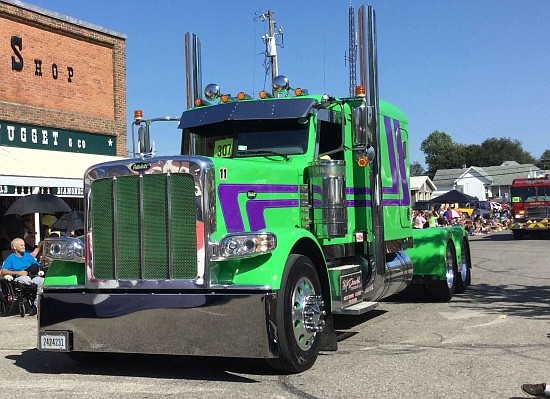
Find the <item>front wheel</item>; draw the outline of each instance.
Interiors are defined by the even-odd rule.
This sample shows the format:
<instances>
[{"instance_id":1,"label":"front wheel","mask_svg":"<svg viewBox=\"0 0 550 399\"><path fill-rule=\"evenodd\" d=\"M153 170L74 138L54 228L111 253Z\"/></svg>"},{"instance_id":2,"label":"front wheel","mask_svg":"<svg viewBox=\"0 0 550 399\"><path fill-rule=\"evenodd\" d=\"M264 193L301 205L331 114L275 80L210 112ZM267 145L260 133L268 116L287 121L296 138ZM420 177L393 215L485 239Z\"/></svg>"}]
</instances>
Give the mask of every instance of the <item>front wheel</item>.
<instances>
[{"instance_id":1,"label":"front wheel","mask_svg":"<svg viewBox=\"0 0 550 399\"><path fill-rule=\"evenodd\" d=\"M269 360L270 366L279 371L286 373L298 373L307 370L315 363L319 351L320 335L324 325L324 305L320 281L312 261L307 256L292 254L287 260L280 291L277 300L276 320L279 349L279 358Z\"/></svg>"}]
</instances>

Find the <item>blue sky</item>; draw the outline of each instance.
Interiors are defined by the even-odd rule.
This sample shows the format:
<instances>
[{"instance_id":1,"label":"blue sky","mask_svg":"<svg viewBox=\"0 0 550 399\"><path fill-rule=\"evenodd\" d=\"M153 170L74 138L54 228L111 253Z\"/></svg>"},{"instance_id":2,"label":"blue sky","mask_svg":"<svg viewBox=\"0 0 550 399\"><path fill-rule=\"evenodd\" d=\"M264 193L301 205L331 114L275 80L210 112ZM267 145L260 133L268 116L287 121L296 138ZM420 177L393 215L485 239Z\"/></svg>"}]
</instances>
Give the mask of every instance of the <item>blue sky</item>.
<instances>
[{"instance_id":1,"label":"blue sky","mask_svg":"<svg viewBox=\"0 0 550 399\"><path fill-rule=\"evenodd\" d=\"M409 117L411 160L425 163L419 144L434 130L445 131L459 144L478 144L490 137L518 139L535 158L550 147L550 24L550 0L513 1L509 0L414 0L370 0L377 14L380 97L401 107ZM278 25L283 27L284 48L278 48L279 72L289 77L291 86L306 88L312 93L324 92L334 96L347 96L349 86L348 69L344 61L348 45L348 0L330 1L253 1L121 0L70 1L66 0L35 0L28 3L100 26L126 35L128 127L131 122L134 109L142 109L145 117L179 116L186 106L185 85L184 34L188 31L198 34L202 44L203 87L212 81L219 84L223 92L235 95L240 91L256 94L264 88L265 77L262 35L267 32L267 23L254 18L271 9ZM179 133L175 124L157 127L156 149L159 155L168 155L179 147ZM356 10L364 3L353 1Z\"/></svg>"}]
</instances>

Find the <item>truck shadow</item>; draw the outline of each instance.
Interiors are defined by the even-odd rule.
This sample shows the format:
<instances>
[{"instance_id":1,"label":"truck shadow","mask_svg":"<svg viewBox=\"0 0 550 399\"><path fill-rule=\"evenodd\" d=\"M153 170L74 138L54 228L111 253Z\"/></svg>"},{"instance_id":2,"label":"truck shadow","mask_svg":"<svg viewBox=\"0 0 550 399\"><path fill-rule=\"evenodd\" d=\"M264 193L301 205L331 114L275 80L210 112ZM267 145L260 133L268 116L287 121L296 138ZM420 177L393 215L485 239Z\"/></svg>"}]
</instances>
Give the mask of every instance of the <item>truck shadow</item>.
<instances>
[{"instance_id":1,"label":"truck shadow","mask_svg":"<svg viewBox=\"0 0 550 399\"><path fill-rule=\"evenodd\" d=\"M465 294L454 296L450 303L455 306L461 306L471 308L481 309L487 313L504 314L535 319L550 320L550 290L550 286L544 286L522 285L518 284L510 285L500 285L476 284L469 287Z\"/></svg>"},{"instance_id":2,"label":"truck shadow","mask_svg":"<svg viewBox=\"0 0 550 399\"><path fill-rule=\"evenodd\" d=\"M158 355L119 354L115 354L105 362L93 364L80 364L68 358L64 353L42 352L34 349L24 351L20 354L6 356L6 358L15 362L15 366L19 367L32 374L56 374L99 375L129 377L141 377L171 379L200 380L246 383L255 383L260 381L254 379L232 374L236 373L258 375L277 375L277 373L271 370L265 361L256 359Z\"/></svg>"}]
</instances>

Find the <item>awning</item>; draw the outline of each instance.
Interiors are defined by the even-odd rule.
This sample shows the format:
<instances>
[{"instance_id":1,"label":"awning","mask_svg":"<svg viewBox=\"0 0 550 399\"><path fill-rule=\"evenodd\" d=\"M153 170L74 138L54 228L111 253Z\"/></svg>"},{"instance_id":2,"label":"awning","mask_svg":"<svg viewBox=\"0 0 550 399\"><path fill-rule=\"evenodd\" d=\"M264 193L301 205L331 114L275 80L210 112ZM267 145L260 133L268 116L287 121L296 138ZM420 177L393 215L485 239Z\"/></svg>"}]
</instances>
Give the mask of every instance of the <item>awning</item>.
<instances>
[{"instance_id":1,"label":"awning","mask_svg":"<svg viewBox=\"0 0 550 399\"><path fill-rule=\"evenodd\" d=\"M0 196L15 196L36 193L42 189L47 188L49 193L60 196L73 197L83 197L83 179L85 171L91 166L98 163L122 159L118 157L102 155L39 150L13 147L0 146Z\"/></svg>"}]
</instances>

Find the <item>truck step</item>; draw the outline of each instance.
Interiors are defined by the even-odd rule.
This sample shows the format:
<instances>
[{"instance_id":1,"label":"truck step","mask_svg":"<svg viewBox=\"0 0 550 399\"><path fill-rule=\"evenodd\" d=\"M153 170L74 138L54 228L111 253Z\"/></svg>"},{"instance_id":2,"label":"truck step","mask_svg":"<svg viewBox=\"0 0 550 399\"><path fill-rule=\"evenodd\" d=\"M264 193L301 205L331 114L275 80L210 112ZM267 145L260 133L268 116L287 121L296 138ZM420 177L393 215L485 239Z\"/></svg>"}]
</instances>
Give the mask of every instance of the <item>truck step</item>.
<instances>
[{"instance_id":1,"label":"truck step","mask_svg":"<svg viewBox=\"0 0 550 399\"><path fill-rule=\"evenodd\" d=\"M354 315L359 315L365 313L374 309L379 306L378 302L369 302L363 301L365 302L360 302L350 306L343 309L333 309L333 314Z\"/></svg>"}]
</instances>

